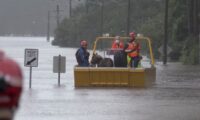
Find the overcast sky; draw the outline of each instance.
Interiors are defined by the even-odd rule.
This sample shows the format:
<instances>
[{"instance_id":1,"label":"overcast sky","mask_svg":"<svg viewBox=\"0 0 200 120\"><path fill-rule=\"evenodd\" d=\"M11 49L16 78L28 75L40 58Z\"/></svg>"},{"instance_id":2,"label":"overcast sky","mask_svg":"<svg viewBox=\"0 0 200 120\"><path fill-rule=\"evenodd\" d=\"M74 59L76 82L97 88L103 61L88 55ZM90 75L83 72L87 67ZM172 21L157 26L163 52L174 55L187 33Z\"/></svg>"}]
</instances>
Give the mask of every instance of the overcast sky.
<instances>
[{"instance_id":1,"label":"overcast sky","mask_svg":"<svg viewBox=\"0 0 200 120\"><path fill-rule=\"evenodd\" d=\"M47 22L47 11L50 10L51 12L51 28L54 29L56 24L55 13L56 7L57 3L63 11L62 13L61 11L61 17L63 18L67 16L68 16L69 12L69 0L0 0L0 35L9 34L19 34L21 35L26 34L31 35L29 34L36 35L44 35L46 34ZM81 1L77 0L72 0L72 5L75 6L81 3Z\"/></svg>"}]
</instances>

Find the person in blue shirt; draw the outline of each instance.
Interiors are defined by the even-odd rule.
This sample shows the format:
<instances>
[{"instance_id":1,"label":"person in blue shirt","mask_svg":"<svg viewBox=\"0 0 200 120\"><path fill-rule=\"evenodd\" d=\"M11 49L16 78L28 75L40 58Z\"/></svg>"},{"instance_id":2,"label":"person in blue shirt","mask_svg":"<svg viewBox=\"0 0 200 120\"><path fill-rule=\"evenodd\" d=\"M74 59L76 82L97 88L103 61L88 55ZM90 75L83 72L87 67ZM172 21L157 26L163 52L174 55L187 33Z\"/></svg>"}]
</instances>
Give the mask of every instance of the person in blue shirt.
<instances>
[{"instance_id":1,"label":"person in blue shirt","mask_svg":"<svg viewBox=\"0 0 200 120\"><path fill-rule=\"evenodd\" d=\"M81 67L88 67L89 65L89 55L90 55L88 51L87 50L87 41L85 40L81 40L80 45L81 47L77 50L76 55L76 59L78 63L78 66Z\"/></svg>"}]
</instances>

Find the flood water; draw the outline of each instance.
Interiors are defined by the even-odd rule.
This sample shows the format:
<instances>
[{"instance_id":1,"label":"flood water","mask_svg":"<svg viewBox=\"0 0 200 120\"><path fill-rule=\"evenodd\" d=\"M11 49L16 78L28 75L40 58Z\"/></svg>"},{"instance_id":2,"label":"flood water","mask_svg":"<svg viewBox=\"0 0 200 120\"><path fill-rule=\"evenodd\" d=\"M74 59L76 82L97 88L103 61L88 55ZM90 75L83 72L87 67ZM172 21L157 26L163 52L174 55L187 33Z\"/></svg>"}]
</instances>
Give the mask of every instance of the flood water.
<instances>
[{"instance_id":1,"label":"flood water","mask_svg":"<svg viewBox=\"0 0 200 120\"><path fill-rule=\"evenodd\" d=\"M47 42L45 37L0 37L0 49L4 50L6 54L15 60L20 64L24 74L24 88L19 109L15 116L15 120L200 120L200 66L185 66L179 63L169 63L164 67L161 62L156 62L157 74L157 79L155 85L149 88L142 88L138 89L134 88L90 88L74 89L74 83L73 68L76 63L75 56L76 48L61 48L54 46ZM34 68L33 67L32 89L29 89L29 68L24 66L24 48L32 48L39 49L39 66ZM66 73L61 74L61 87L58 87L57 83L58 75L53 72L53 56L58 56L59 54L66 57Z\"/></svg>"}]
</instances>

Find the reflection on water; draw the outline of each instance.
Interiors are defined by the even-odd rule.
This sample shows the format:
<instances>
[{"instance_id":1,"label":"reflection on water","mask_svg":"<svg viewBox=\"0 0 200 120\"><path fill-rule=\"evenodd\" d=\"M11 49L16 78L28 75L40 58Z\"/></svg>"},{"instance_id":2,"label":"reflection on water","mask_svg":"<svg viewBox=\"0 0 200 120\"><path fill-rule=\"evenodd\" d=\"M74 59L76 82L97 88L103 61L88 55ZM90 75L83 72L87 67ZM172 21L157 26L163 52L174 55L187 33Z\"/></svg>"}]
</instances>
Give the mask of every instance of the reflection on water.
<instances>
[{"instance_id":1,"label":"reflection on water","mask_svg":"<svg viewBox=\"0 0 200 120\"><path fill-rule=\"evenodd\" d=\"M157 79L155 85L151 88L107 88L89 88L75 89L73 79L74 79L73 72L73 68L76 63L75 56L76 48L61 48L49 45L51 43L46 42L46 38L40 37L36 38L26 37L0 37L0 48L5 50L8 55L18 61L24 71L25 80L24 85L24 90L20 109L16 116L16 120L67 120L122 120L200 120L200 66L184 66L179 63L169 63L165 66L158 62L156 63L157 73ZM28 90L29 72L29 68L24 67L24 48L34 48L39 49L39 67L33 69L33 76L32 89ZM60 54L66 57L66 73L61 75L61 87L57 87L57 80L58 76L52 72L53 70L53 56L56 56Z\"/></svg>"}]
</instances>

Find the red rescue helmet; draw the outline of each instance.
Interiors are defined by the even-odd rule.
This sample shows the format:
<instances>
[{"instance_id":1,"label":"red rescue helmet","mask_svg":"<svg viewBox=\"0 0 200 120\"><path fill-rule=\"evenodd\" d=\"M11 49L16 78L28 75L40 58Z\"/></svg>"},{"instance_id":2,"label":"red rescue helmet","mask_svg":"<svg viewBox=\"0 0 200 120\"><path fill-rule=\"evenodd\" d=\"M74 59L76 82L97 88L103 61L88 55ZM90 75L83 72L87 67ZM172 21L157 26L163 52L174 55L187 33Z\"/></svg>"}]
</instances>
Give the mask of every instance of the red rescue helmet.
<instances>
[{"instance_id":1,"label":"red rescue helmet","mask_svg":"<svg viewBox=\"0 0 200 120\"><path fill-rule=\"evenodd\" d=\"M84 46L87 46L87 41L85 40L81 40L80 45L81 43L82 48Z\"/></svg>"},{"instance_id":2,"label":"red rescue helmet","mask_svg":"<svg viewBox=\"0 0 200 120\"><path fill-rule=\"evenodd\" d=\"M23 77L22 72L18 64L13 60L9 58L4 55L4 52L0 50L0 98L7 98L4 100L0 100L0 108L16 108L18 105L20 96L21 96L22 87L23 83Z\"/></svg>"},{"instance_id":3,"label":"red rescue helmet","mask_svg":"<svg viewBox=\"0 0 200 120\"><path fill-rule=\"evenodd\" d=\"M136 33L134 32L130 32L129 35L131 38L135 38L136 37Z\"/></svg>"}]
</instances>

